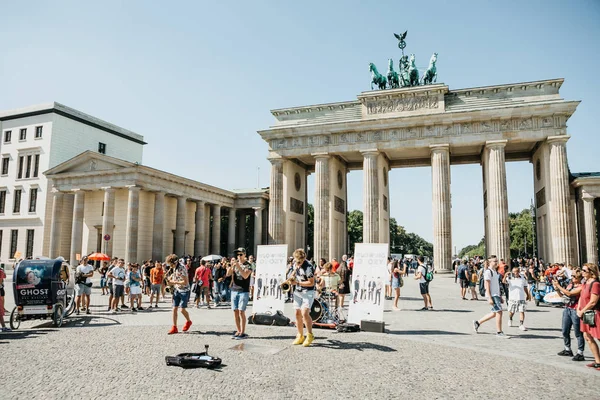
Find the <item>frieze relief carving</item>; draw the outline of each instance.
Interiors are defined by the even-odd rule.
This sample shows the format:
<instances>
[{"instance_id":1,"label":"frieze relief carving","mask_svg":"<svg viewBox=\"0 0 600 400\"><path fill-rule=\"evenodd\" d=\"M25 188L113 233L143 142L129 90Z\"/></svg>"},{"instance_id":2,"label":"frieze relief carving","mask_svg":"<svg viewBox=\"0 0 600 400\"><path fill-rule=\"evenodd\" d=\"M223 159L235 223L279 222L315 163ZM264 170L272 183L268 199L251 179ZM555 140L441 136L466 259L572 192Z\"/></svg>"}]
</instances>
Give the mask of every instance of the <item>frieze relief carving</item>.
<instances>
[{"instance_id":1,"label":"frieze relief carving","mask_svg":"<svg viewBox=\"0 0 600 400\"><path fill-rule=\"evenodd\" d=\"M338 133L327 135L317 135L306 137L295 137L276 139L271 139L271 148L275 150L308 147L315 148L315 147L341 144L370 143L407 140L423 138L455 136L488 133L499 133L509 131L565 128L566 120L561 116L550 117L530 118L503 120L493 120L440 125L431 125L361 132Z\"/></svg>"},{"instance_id":2,"label":"frieze relief carving","mask_svg":"<svg viewBox=\"0 0 600 400\"><path fill-rule=\"evenodd\" d=\"M380 114L415 111L421 109L437 109L439 105L438 97L430 96L416 96L418 97L398 98L389 100L373 101L367 101L366 106L367 114L371 115L374 114Z\"/></svg>"}]
</instances>

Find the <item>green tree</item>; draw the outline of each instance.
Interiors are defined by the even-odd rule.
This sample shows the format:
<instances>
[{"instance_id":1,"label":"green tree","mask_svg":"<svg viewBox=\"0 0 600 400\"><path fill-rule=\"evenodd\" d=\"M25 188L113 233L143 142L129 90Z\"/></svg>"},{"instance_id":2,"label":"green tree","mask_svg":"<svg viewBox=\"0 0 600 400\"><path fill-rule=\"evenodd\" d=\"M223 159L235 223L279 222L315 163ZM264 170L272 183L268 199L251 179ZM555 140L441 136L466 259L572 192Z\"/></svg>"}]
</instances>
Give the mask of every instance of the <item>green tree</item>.
<instances>
[{"instance_id":1,"label":"green tree","mask_svg":"<svg viewBox=\"0 0 600 400\"><path fill-rule=\"evenodd\" d=\"M533 225L533 218L529 209L525 209L518 213L509 213L510 247L511 257L516 257L525 253L529 254L533 253L534 234Z\"/></svg>"},{"instance_id":2,"label":"green tree","mask_svg":"<svg viewBox=\"0 0 600 400\"><path fill-rule=\"evenodd\" d=\"M485 240L483 237L477 245L470 245L465 247L460 251L458 256L461 258L466 257L470 258L474 257L478 255L481 256L485 256L486 254L485 244Z\"/></svg>"},{"instance_id":3,"label":"green tree","mask_svg":"<svg viewBox=\"0 0 600 400\"><path fill-rule=\"evenodd\" d=\"M363 243L363 215L362 211L356 210L352 210L347 215L347 223L349 243L349 252L354 254L355 243Z\"/></svg>"}]
</instances>

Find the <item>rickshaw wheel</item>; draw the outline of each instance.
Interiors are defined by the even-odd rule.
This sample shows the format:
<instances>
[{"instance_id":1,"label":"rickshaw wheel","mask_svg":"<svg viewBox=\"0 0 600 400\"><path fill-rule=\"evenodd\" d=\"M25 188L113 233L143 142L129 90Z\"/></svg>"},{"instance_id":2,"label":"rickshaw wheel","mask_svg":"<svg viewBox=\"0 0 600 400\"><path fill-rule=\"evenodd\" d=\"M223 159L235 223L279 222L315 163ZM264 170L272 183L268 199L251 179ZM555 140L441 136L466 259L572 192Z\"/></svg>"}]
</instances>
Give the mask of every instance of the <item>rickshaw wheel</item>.
<instances>
[{"instance_id":1,"label":"rickshaw wheel","mask_svg":"<svg viewBox=\"0 0 600 400\"><path fill-rule=\"evenodd\" d=\"M52 318L54 327L61 327L63 322L63 307L61 304L57 304L55 307Z\"/></svg>"},{"instance_id":2,"label":"rickshaw wheel","mask_svg":"<svg viewBox=\"0 0 600 400\"><path fill-rule=\"evenodd\" d=\"M20 327L20 322L21 324L20 318L18 314L17 307L14 307L11 313L10 318L10 325L11 329L16 330Z\"/></svg>"},{"instance_id":3,"label":"rickshaw wheel","mask_svg":"<svg viewBox=\"0 0 600 400\"><path fill-rule=\"evenodd\" d=\"M69 296L67 296L67 298L69 306L65 311L64 316L67 317L71 315L75 310L75 303L74 298L71 298L69 302Z\"/></svg>"}]
</instances>

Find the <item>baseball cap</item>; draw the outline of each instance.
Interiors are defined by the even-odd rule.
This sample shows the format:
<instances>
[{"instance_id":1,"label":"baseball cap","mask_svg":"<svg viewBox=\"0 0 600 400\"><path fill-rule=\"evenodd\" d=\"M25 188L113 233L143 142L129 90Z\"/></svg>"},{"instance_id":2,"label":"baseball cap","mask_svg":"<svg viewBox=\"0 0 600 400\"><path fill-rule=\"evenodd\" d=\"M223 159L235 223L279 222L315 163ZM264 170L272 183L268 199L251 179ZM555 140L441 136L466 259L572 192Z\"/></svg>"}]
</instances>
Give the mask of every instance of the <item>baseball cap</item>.
<instances>
[{"instance_id":1,"label":"baseball cap","mask_svg":"<svg viewBox=\"0 0 600 400\"><path fill-rule=\"evenodd\" d=\"M245 248L241 247L239 248L238 248L234 251L234 255L243 254L244 254L245 256L246 252Z\"/></svg>"}]
</instances>

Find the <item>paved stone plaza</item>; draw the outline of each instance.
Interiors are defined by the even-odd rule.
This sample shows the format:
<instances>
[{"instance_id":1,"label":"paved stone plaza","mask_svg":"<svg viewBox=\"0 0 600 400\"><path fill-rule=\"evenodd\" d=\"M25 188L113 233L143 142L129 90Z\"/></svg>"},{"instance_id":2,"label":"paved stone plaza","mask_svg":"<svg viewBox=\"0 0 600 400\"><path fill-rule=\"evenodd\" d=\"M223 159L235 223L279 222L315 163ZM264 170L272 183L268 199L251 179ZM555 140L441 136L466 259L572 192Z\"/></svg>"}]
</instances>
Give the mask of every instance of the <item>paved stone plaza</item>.
<instances>
[{"instance_id":1,"label":"paved stone plaza","mask_svg":"<svg viewBox=\"0 0 600 400\"><path fill-rule=\"evenodd\" d=\"M586 362L576 362L554 355L563 348L560 331L561 309L546 306L536 307L532 304L526 320L529 331L523 333L516 328L504 328L510 339L495 338L492 322L484 324L476 336L470 322L488 312L486 301L460 301L458 286L451 277L438 275L432 283L432 296L436 311L416 312L422 306L417 283L409 277L402 291L401 311L390 312L391 304L386 304L385 319L389 333L337 333L326 330L316 330L316 339L310 349L291 345L295 332L295 328L248 326L250 338L242 342L229 339L233 329L232 313L228 308L191 310L194 325L189 333L170 336L166 334L171 321L169 303L159 304L159 308L134 314L110 315L105 311L107 299L96 286L92 293L93 315L68 318L62 328L54 329L49 323L37 322L23 323L18 331L0 334L0 366L3 375L0 399L107 398L209 398L345 398L478 399L495 398L520 399L597 398L600 372L585 368ZM204 344L210 344L210 353L223 359L223 367L216 371L202 369L188 370L165 366L164 356L185 352L204 351ZM8 279L7 310L13 307L11 283ZM232 350L233 346L244 344L246 351ZM286 315L292 316L291 306L286 305ZM586 360L592 355L586 349Z\"/></svg>"}]
</instances>

